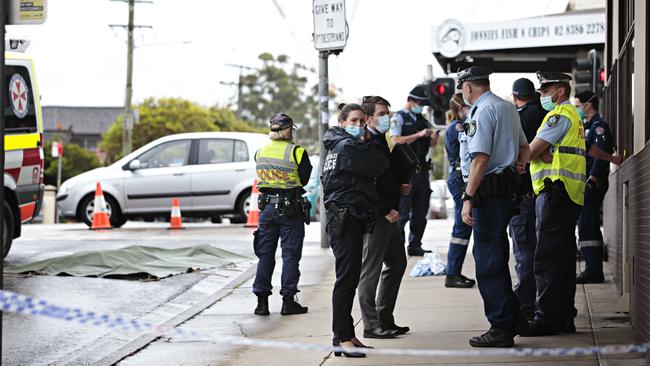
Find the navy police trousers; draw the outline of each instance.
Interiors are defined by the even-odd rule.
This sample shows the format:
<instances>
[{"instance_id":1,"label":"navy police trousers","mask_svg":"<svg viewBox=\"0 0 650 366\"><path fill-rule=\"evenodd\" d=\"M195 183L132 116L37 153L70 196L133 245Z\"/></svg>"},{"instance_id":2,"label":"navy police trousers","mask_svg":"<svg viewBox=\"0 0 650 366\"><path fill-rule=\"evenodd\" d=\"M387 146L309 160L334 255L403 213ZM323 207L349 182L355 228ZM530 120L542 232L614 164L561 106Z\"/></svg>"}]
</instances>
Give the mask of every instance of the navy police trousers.
<instances>
[{"instance_id":1,"label":"navy police trousers","mask_svg":"<svg viewBox=\"0 0 650 366\"><path fill-rule=\"evenodd\" d=\"M299 216L291 218L278 215L273 205L269 204L260 213L259 225L258 229L254 234L254 252L259 259L256 275L253 286L253 292L259 296L269 296L272 292L271 280L275 265L275 255L279 237L281 241L282 258L283 262L281 278L281 286L280 295L285 296L292 296L299 292L297 288L300 276L299 263L302 253L303 241L305 232L303 218Z\"/></svg>"},{"instance_id":2,"label":"navy police trousers","mask_svg":"<svg viewBox=\"0 0 650 366\"><path fill-rule=\"evenodd\" d=\"M509 257L509 244L507 232L507 227L513 214L514 202L507 196L493 196L491 197L481 198L480 206L472 209L472 215L474 219L473 233L474 237L473 253L476 265L476 277L479 290L484 302L485 315L492 326L503 330L512 331L516 323L519 306L517 299L512 289L512 282L508 265Z\"/></svg>"},{"instance_id":3,"label":"navy police trousers","mask_svg":"<svg viewBox=\"0 0 650 366\"><path fill-rule=\"evenodd\" d=\"M472 230L472 227L463 222L461 215L463 204L461 197L465 189L465 185L459 172L454 171L448 176L447 184L454 200L455 208L455 214L453 227L448 252L448 262L446 270L446 275L460 275L462 270L462 266L464 262Z\"/></svg>"}]
</instances>

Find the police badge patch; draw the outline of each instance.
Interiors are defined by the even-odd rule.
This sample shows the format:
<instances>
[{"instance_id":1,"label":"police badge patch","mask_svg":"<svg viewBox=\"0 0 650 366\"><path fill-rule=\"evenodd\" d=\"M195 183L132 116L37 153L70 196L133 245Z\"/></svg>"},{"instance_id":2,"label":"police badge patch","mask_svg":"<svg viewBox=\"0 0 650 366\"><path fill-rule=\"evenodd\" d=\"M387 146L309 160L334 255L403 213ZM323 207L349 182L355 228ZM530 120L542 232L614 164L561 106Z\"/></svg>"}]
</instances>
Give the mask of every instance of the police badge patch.
<instances>
[{"instance_id":1,"label":"police badge patch","mask_svg":"<svg viewBox=\"0 0 650 366\"><path fill-rule=\"evenodd\" d=\"M559 122L559 120L558 116L554 116L556 115L549 117L549 119L547 121L547 125L548 127L552 127L556 126Z\"/></svg>"},{"instance_id":2,"label":"police badge patch","mask_svg":"<svg viewBox=\"0 0 650 366\"><path fill-rule=\"evenodd\" d=\"M466 129L467 134L469 137L473 137L475 135L476 131L476 122L477 121L474 120L470 121Z\"/></svg>"},{"instance_id":3,"label":"police badge patch","mask_svg":"<svg viewBox=\"0 0 650 366\"><path fill-rule=\"evenodd\" d=\"M456 131L459 132L464 132L464 130L463 123L457 123L455 126Z\"/></svg>"},{"instance_id":4,"label":"police badge patch","mask_svg":"<svg viewBox=\"0 0 650 366\"><path fill-rule=\"evenodd\" d=\"M596 127L595 132L598 135L604 135L605 131L606 130L602 127Z\"/></svg>"}]
</instances>

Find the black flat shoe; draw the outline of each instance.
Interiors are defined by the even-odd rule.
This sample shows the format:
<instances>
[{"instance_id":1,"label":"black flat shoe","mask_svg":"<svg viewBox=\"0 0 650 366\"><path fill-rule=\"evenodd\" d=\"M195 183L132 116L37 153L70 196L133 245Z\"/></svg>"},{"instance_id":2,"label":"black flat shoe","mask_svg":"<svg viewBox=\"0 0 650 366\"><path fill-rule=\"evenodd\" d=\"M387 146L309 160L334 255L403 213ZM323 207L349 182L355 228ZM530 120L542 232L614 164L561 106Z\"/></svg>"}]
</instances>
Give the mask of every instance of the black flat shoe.
<instances>
[{"instance_id":1,"label":"black flat shoe","mask_svg":"<svg viewBox=\"0 0 650 366\"><path fill-rule=\"evenodd\" d=\"M574 321L573 319L562 322L559 326L558 331L559 333L570 334L574 334L577 332Z\"/></svg>"},{"instance_id":2,"label":"black flat shoe","mask_svg":"<svg viewBox=\"0 0 650 366\"><path fill-rule=\"evenodd\" d=\"M603 283L604 281L604 276L602 272L601 273L597 273L585 271L582 271L576 278L576 284L594 284Z\"/></svg>"},{"instance_id":3,"label":"black flat shoe","mask_svg":"<svg viewBox=\"0 0 650 366\"><path fill-rule=\"evenodd\" d=\"M424 256L424 254L433 252L430 250L425 250L421 248L409 248L407 251L409 256Z\"/></svg>"},{"instance_id":4,"label":"black flat shoe","mask_svg":"<svg viewBox=\"0 0 650 366\"><path fill-rule=\"evenodd\" d=\"M258 302L257 306L254 311L254 315L266 316L270 315L268 303L268 297L266 296L257 296Z\"/></svg>"},{"instance_id":5,"label":"black flat shoe","mask_svg":"<svg viewBox=\"0 0 650 366\"><path fill-rule=\"evenodd\" d=\"M350 348L351 351L334 351L335 358L336 357L338 357L343 356L347 358L365 358L367 354L360 352L354 352L353 350L361 347L356 347L354 348ZM340 342L333 342L333 346L338 347L342 347L341 344Z\"/></svg>"},{"instance_id":6,"label":"black flat shoe","mask_svg":"<svg viewBox=\"0 0 650 366\"><path fill-rule=\"evenodd\" d=\"M408 333L410 330L411 329L407 326L398 326L394 324L390 325L384 325L385 328L388 329L394 330L398 332L398 335L402 335Z\"/></svg>"},{"instance_id":7,"label":"black flat shoe","mask_svg":"<svg viewBox=\"0 0 650 366\"><path fill-rule=\"evenodd\" d=\"M514 338L512 332L493 327L485 333L480 336L473 337L469 340L469 344L474 347L486 347L505 348L514 347Z\"/></svg>"},{"instance_id":8,"label":"black flat shoe","mask_svg":"<svg viewBox=\"0 0 650 366\"><path fill-rule=\"evenodd\" d=\"M462 275L447 275L445 279L445 287L450 288L472 288L475 284L475 280L472 280Z\"/></svg>"},{"instance_id":9,"label":"black flat shoe","mask_svg":"<svg viewBox=\"0 0 650 366\"><path fill-rule=\"evenodd\" d=\"M546 321L537 318L529 322L528 328L519 335L525 337L547 336L560 334L557 326Z\"/></svg>"},{"instance_id":10,"label":"black flat shoe","mask_svg":"<svg viewBox=\"0 0 650 366\"><path fill-rule=\"evenodd\" d=\"M398 330L388 328L384 326L380 326L375 328L371 329L364 330L364 338L368 338L385 339L394 338L399 335Z\"/></svg>"}]
</instances>

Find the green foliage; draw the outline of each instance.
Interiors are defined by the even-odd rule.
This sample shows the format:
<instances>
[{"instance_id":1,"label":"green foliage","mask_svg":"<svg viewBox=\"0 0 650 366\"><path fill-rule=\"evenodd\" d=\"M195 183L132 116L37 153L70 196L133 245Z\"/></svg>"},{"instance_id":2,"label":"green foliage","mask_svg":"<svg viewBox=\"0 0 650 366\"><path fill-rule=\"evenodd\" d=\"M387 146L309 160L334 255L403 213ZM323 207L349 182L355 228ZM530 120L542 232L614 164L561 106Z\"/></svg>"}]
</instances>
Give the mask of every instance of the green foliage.
<instances>
[{"instance_id":1,"label":"green foliage","mask_svg":"<svg viewBox=\"0 0 650 366\"><path fill-rule=\"evenodd\" d=\"M74 143L68 143L63 146L62 169L62 182L67 179L100 166L100 162L98 158L94 153L87 150ZM56 185L57 181L58 158L51 158L51 149L52 141L47 141L44 148L45 155L44 168L45 166L44 176L45 184Z\"/></svg>"},{"instance_id":2,"label":"green foliage","mask_svg":"<svg viewBox=\"0 0 650 366\"><path fill-rule=\"evenodd\" d=\"M258 128L253 127L238 119L231 110L217 107L207 108L187 100L176 98L164 98L158 99L148 98L139 107L139 122L134 126L133 137L133 146L134 150L154 140L167 135L189 132L227 131L260 132ZM111 163L122 157L123 120L121 116L111 127L102 138L102 148L107 154L107 163Z\"/></svg>"},{"instance_id":3,"label":"green foliage","mask_svg":"<svg viewBox=\"0 0 650 366\"><path fill-rule=\"evenodd\" d=\"M308 80L305 74L316 72L298 63L290 63L288 55L280 55L276 57L269 53L263 53L258 57L262 62L262 67L242 76L242 95L240 117L254 122L260 126L264 125L273 114L284 113L290 116L298 123L303 124L308 121L312 115L311 110L315 105L315 98L307 87Z\"/></svg>"}]
</instances>

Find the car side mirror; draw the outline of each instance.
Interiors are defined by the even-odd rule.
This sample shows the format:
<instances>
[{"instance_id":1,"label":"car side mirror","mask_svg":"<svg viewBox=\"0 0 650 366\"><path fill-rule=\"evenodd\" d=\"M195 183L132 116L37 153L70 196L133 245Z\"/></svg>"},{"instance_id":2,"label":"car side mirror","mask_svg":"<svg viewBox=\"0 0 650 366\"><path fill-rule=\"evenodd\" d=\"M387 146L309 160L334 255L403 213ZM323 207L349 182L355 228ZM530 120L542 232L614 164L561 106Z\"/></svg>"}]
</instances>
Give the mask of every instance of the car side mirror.
<instances>
[{"instance_id":1,"label":"car side mirror","mask_svg":"<svg viewBox=\"0 0 650 366\"><path fill-rule=\"evenodd\" d=\"M139 160L137 159L130 161L128 168L129 166L129 170L137 170L141 168L141 164Z\"/></svg>"}]
</instances>

